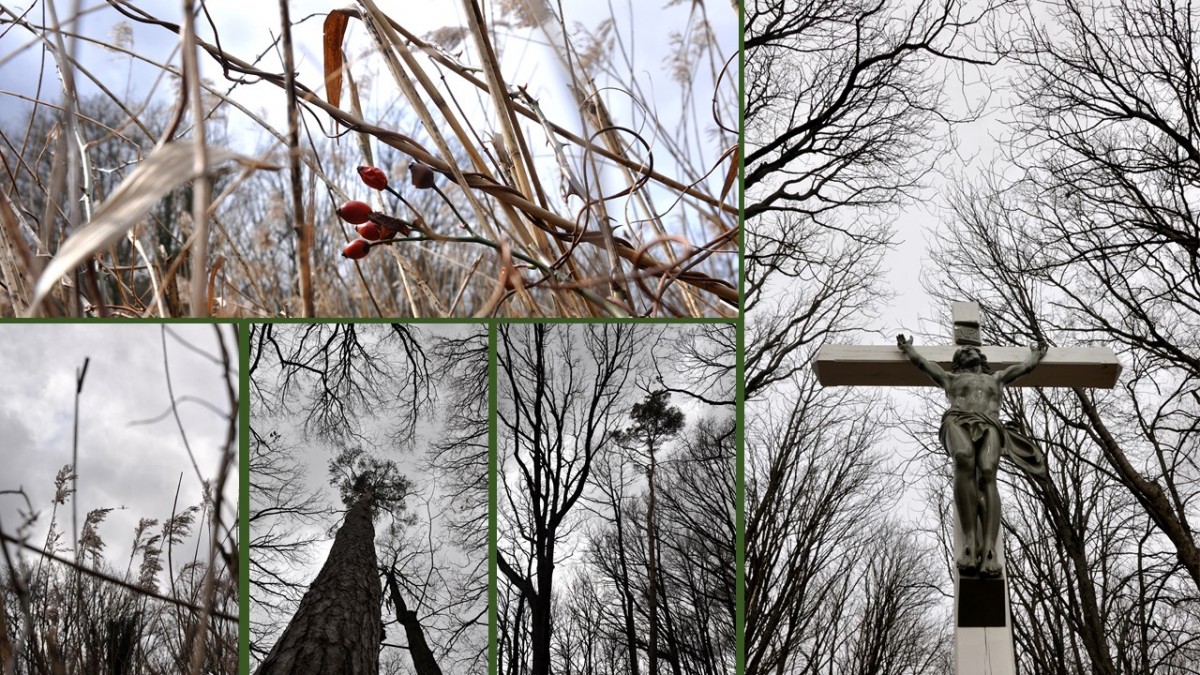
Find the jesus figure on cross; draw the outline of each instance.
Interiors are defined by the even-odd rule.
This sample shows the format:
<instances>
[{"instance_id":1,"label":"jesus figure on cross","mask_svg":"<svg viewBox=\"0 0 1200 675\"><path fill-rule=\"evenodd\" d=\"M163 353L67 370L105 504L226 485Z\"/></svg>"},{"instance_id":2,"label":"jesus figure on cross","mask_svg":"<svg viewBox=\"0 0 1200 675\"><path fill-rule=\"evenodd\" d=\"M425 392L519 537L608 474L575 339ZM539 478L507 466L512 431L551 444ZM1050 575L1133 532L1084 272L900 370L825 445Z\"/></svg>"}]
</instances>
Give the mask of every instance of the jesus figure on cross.
<instances>
[{"instance_id":1,"label":"jesus figure on cross","mask_svg":"<svg viewBox=\"0 0 1200 675\"><path fill-rule=\"evenodd\" d=\"M1018 430L999 421L999 411L1004 387L1032 371L1046 354L1046 345L1031 346L1029 358L997 373L992 372L982 351L974 346L962 346L955 352L950 372L920 355L909 339L902 334L897 337L898 346L915 365L945 390L951 407L943 414L939 434L940 442L955 463L954 499L964 537L956 554L956 564L962 574L971 576L998 577L1003 572L995 548L1000 526L1000 506L996 475L1001 454L1005 454L1022 469L1036 476L1045 476L1045 466L1041 452L1032 441Z\"/></svg>"}]
</instances>

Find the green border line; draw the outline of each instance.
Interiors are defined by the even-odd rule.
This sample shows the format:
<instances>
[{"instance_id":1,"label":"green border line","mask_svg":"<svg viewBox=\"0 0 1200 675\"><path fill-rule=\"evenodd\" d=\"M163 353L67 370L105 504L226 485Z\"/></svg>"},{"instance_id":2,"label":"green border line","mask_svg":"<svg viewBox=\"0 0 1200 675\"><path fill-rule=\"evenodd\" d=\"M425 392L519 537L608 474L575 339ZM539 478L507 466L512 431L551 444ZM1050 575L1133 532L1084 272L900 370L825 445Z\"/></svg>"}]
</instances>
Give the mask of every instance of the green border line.
<instances>
[{"instance_id":1,"label":"green border line","mask_svg":"<svg viewBox=\"0 0 1200 675\"><path fill-rule=\"evenodd\" d=\"M488 328L489 354L488 427L488 446L489 450L488 471L488 529L488 582L489 586L488 627L488 673L497 673L498 663L497 624L498 620L497 543L498 529L497 525L498 467L498 439L496 422L498 414L498 385L497 368L498 356L497 327L495 322L489 322Z\"/></svg>"},{"instance_id":2,"label":"green border line","mask_svg":"<svg viewBox=\"0 0 1200 675\"><path fill-rule=\"evenodd\" d=\"M239 536L239 631L238 646L239 656L239 674L248 675L249 671L249 553L248 544L250 540L248 519L249 507L249 379L249 321L240 321L236 324L239 350L239 479L239 505L238 514Z\"/></svg>"},{"instance_id":3,"label":"green border line","mask_svg":"<svg viewBox=\"0 0 1200 675\"><path fill-rule=\"evenodd\" d=\"M735 487L735 562L736 570L735 595L735 674L743 675L745 671L745 465L744 367L745 331L745 243L746 231L744 214L745 208L745 42L745 1L738 0L739 39L738 154L739 167L738 204L739 219L738 250L738 296L741 303L735 323L736 328L735 403L736 446Z\"/></svg>"}]
</instances>

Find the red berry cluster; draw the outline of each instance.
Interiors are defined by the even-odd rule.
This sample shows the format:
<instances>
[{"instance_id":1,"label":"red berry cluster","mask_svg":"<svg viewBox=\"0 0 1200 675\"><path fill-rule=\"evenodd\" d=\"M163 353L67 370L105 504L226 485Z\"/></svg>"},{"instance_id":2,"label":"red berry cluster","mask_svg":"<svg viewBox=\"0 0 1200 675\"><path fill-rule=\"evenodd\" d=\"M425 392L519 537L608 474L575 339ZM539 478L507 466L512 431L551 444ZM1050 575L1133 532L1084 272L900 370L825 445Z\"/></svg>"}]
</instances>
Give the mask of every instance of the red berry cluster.
<instances>
[{"instance_id":1,"label":"red berry cluster","mask_svg":"<svg viewBox=\"0 0 1200 675\"><path fill-rule=\"evenodd\" d=\"M353 241L344 249L343 256L352 259L363 259L369 252L373 243L393 237L398 233L407 236L410 232L408 225L403 221L372 210L368 204L358 201L348 201L336 210L337 215L348 223L355 225L360 238ZM364 184L373 189L394 191L389 187L387 175L381 168L372 166L361 166L356 169ZM414 162L410 166L410 176L414 186L421 189L434 187L434 171L428 166Z\"/></svg>"},{"instance_id":2,"label":"red berry cluster","mask_svg":"<svg viewBox=\"0 0 1200 675\"><path fill-rule=\"evenodd\" d=\"M370 220L374 213L368 204L360 201L347 201L335 211L342 220L354 225L362 238L353 241L343 250L343 256L352 259L361 259L369 253L370 247L370 241L377 241L383 238L379 229Z\"/></svg>"}]
</instances>

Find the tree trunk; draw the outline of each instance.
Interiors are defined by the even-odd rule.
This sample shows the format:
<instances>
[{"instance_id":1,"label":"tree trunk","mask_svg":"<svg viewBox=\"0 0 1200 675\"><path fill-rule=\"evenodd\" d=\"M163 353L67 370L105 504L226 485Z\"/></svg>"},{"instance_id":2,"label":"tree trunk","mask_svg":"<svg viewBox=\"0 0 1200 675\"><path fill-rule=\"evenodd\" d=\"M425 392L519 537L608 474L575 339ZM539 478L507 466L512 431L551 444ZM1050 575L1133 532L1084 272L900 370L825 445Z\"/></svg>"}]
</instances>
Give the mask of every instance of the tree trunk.
<instances>
[{"instance_id":1,"label":"tree trunk","mask_svg":"<svg viewBox=\"0 0 1200 675\"><path fill-rule=\"evenodd\" d=\"M532 652L532 664L531 675L551 675L551 649L552 615L551 593L553 573L553 555L552 550L543 556L539 557L537 573L538 583L538 594L530 601L531 615L531 626L530 641Z\"/></svg>"},{"instance_id":2,"label":"tree trunk","mask_svg":"<svg viewBox=\"0 0 1200 675\"><path fill-rule=\"evenodd\" d=\"M408 609L399 589L398 583L393 572L389 571L387 575L390 595L397 614L397 618L404 628L415 673L419 675L443 675L433 653L428 645L423 628L415 612Z\"/></svg>"},{"instance_id":3,"label":"tree trunk","mask_svg":"<svg viewBox=\"0 0 1200 675\"><path fill-rule=\"evenodd\" d=\"M1120 481L1143 507L1150 518L1175 546L1177 560L1187 572L1198 589L1200 589L1200 549L1194 539L1190 525L1186 522L1186 510L1182 507L1177 512L1163 488L1154 481L1146 479L1129 461L1120 445L1105 425L1093 402L1083 389L1075 388L1073 392L1088 418L1095 435L1108 460L1115 470Z\"/></svg>"},{"instance_id":4,"label":"tree trunk","mask_svg":"<svg viewBox=\"0 0 1200 675\"><path fill-rule=\"evenodd\" d=\"M623 528L623 521L619 499L615 498L612 501L615 517L615 523L617 536L616 541L621 579L621 593L626 643L628 652L628 666L630 675L639 675L639 663L637 653L636 631L634 614L635 610L635 603L629 575Z\"/></svg>"},{"instance_id":5,"label":"tree trunk","mask_svg":"<svg viewBox=\"0 0 1200 675\"><path fill-rule=\"evenodd\" d=\"M649 446L647 529L648 549L647 553L648 601L649 627L648 652L649 675L658 675L658 631L659 633L657 606L657 568L655 520L655 448L652 441Z\"/></svg>"},{"instance_id":6,"label":"tree trunk","mask_svg":"<svg viewBox=\"0 0 1200 675\"><path fill-rule=\"evenodd\" d=\"M377 569L370 496L359 499L347 514L324 566L305 594L293 618L257 671L258 675L314 675L330 673L349 675L378 675L379 651L382 633L380 606L382 591Z\"/></svg>"},{"instance_id":7,"label":"tree trunk","mask_svg":"<svg viewBox=\"0 0 1200 675\"><path fill-rule=\"evenodd\" d=\"M1057 539L1065 553L1075 577L1075 590L1081 610L1077 629L1084 643L1092 671L1098 675L1116 675L1118 668L1112 657L1106 637L1104 618L1100 608L1100 600L1086 556L1085 545L1072 523L1070 517L1071 507L1065 503L1052 482L1047 482L1040 494L1044 506L1057 532Z\"/></svg>"},{"instance_id":8,"label":"tree trunk","mask_svg":"<svg viewBox=\"0 0 1200 675\"><path fill-rule=\"evenodd\" d=\"M5 594L0 592L0 668L5 672L10 672L9 664L10 658L13 658L12 647L8 637L8 628L6 620L8 615L5 603ZM15 672L16 661L14 658L12 671Z\"/></svg>"}]
</instances>

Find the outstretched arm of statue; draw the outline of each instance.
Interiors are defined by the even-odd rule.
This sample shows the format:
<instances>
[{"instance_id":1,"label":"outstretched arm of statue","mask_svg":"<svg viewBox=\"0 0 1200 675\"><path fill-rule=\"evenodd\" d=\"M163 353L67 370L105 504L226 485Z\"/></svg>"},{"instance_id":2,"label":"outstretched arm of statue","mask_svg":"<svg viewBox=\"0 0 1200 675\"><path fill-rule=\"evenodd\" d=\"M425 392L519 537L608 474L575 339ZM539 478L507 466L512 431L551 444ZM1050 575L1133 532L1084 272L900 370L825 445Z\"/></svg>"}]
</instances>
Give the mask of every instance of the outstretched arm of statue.
<instances>
[{"instance_id":1,"label":"outstretched arm of statue","mask_svg":"<svg viewBox=\"0 0 1200 675\"><path fill-rule=\"evenodd\" d=\"M936 383L944 388L948 385L949 376L938 364L923 357L915 348L911 337L906 338L904 334L898 334L897 339L897 345L902 350L912 363L925 373Z\"/></svg>"},{"instance_id":2,"label":"outstretched arm of statue","mask_svg":"<svg viewBox=\"0 0 1200 675\"><path fill-rule=\"evenodd\" d=\"M1023 362L1009 367L997 374L997 379L1003 384L1008 384L1031 372L1037 366L1047 353L1048 349L1048 345L1041 343L1030 346L1030 356Z\"/></svg>"}]
</instances>

